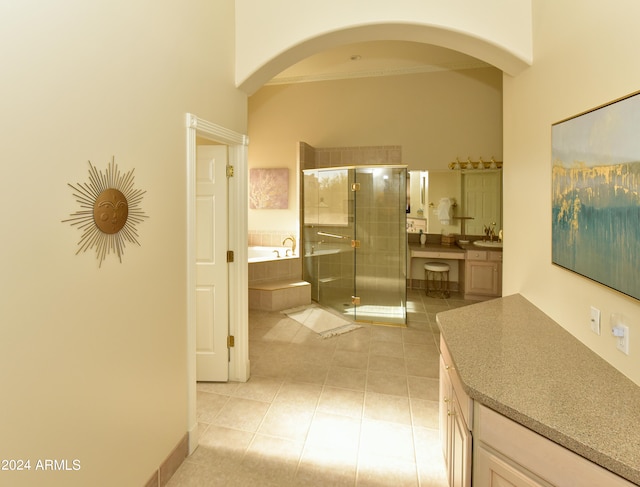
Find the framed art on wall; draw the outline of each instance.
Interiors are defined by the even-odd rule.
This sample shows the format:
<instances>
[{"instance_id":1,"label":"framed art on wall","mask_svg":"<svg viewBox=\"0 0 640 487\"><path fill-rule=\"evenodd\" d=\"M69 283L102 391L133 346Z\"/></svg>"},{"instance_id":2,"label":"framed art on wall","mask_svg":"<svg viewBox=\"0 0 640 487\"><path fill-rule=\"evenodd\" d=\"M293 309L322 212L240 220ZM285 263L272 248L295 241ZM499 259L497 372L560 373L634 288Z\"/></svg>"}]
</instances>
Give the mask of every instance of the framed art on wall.
<instances>
[{"instance_id":1,"label":"framed art on wall","mask_svg":"<svg viewBox=\"0 0 640 487\"><path fill-rule=\"evenodd\" d=\"M249 207L252 209L288 209L289 168L251 168L249 182Z\"/></svg>"},{"instance_id":2,"label":"framed art on wall","mask_svg":"<svg viewBox=\"0 0 640 487\"><path fill-rule=\"evenodd\" d=\"M640 92L626 97L552 125L552 263L586 277L625 294L640 300L640 135Z\"/></svg>"}]
</instances>

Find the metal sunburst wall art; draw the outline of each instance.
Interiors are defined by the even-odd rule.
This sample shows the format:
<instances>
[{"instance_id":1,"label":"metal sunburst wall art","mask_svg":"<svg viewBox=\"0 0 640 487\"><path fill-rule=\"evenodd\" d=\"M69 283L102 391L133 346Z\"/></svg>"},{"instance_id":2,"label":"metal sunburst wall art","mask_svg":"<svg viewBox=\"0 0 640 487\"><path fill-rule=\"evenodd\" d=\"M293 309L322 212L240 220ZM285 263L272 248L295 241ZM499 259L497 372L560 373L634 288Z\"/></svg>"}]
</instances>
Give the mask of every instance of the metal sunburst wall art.
<instances>
[{"instance_id":1,"label":"metal sunburst wall art","mask_svg":"<svg viewBox=\"0 0 640 487\"><path fill-rule=\"evenodd\" d=\"M133 169L125 174L121 174L113 158L104 174L96 169L89 160L89 182L73 184L67 184L74 190L73 194L81 209L70 215L69 219L63 220L83 231L76 254L95 248L97 258L99 262L99 268L108 255L113 252L121 262L126 242L134 243L139 245L136 225L144 221L147 217L139 206L146 191L134 189Z\"/></svg>"}]
</instances>

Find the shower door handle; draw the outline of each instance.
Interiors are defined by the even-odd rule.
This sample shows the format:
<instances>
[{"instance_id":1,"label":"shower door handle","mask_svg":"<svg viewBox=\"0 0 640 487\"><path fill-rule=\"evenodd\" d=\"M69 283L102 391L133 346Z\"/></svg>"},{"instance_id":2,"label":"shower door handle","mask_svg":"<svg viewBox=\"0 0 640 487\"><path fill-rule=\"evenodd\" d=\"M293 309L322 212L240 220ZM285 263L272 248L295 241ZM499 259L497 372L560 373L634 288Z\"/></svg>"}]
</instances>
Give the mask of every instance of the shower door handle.
<instances>
[{"instance_id":1,"label":"shower door handle","mask_svg":"<svg viewBox=\"0 0 640 487\"><path fill-rule=\"evenodd\" d=\"M330 237L340 239L348 239L349 237L341 235L325 232L319 231L318 230L317 235Z\"/></svg>"}]
</instances>

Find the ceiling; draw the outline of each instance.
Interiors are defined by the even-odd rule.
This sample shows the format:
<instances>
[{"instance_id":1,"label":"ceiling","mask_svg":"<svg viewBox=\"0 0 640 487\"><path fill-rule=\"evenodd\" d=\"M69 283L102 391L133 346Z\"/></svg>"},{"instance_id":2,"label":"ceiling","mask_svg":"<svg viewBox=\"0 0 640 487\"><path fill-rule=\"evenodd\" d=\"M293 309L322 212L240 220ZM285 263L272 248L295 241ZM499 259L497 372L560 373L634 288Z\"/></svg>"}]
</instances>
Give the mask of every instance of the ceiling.
<instances>
[{"instance_id":1,"label":"ceiling","mask_svg":"<svg viewBox=\"0 0 640 487\"><path fill-rule=\"evenodd\" d=\"M266 84L269 85L286 84L319 81L407 74L488 67L489 64L460 52L437 46L409 41L373 41L346 45L327 50L302 60L283 71Z\"/></svg>"}]
</instances>

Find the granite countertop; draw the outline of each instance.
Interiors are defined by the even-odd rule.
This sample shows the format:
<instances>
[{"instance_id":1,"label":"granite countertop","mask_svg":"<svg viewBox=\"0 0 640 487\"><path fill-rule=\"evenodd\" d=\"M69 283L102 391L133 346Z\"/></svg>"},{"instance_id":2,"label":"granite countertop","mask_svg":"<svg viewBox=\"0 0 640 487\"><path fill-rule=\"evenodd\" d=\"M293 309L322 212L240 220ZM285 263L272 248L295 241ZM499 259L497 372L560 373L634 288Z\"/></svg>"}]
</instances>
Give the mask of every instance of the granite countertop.
<instances>
[{"instance_id":1,"label":"granite countertop","mask_svg":"<svg viewBox=\"0 0 640 487\"><path fill-rule=\"evenodd\" d=\"M522 296L518 294L439 313L437 320L443 338L450 352L466 393L473 399L574 452L634 483L640 484L640 387L593 352Z\"/></svg>"}]
</instances>

